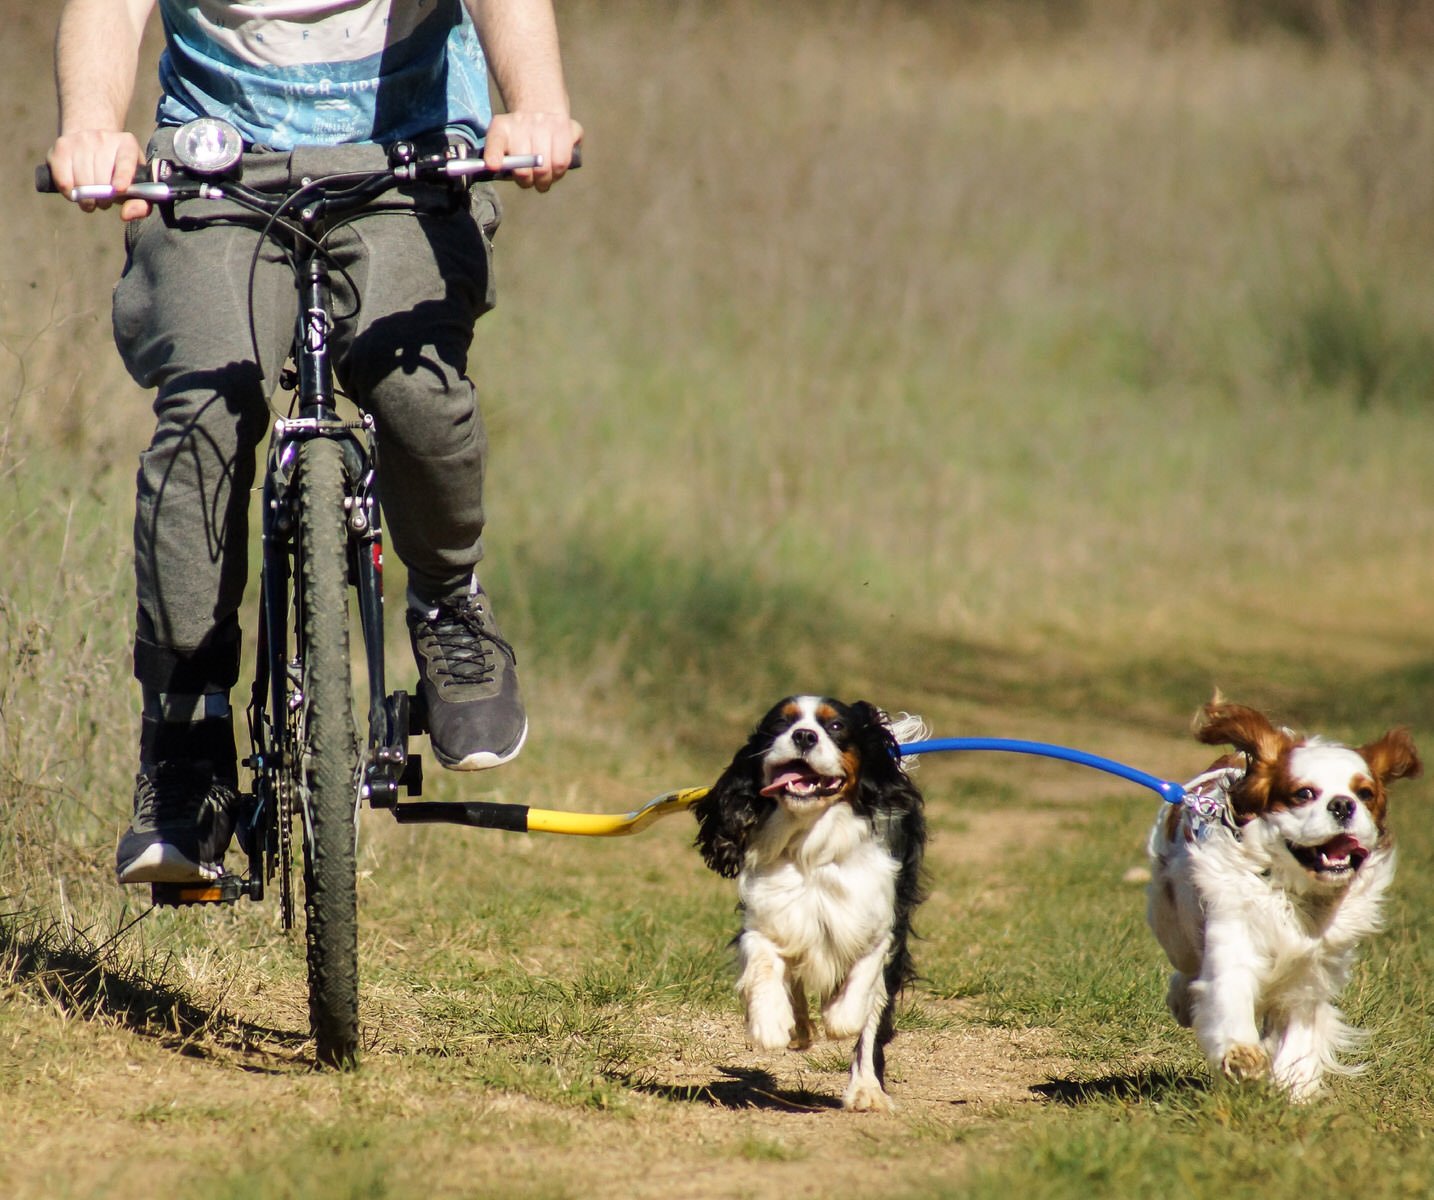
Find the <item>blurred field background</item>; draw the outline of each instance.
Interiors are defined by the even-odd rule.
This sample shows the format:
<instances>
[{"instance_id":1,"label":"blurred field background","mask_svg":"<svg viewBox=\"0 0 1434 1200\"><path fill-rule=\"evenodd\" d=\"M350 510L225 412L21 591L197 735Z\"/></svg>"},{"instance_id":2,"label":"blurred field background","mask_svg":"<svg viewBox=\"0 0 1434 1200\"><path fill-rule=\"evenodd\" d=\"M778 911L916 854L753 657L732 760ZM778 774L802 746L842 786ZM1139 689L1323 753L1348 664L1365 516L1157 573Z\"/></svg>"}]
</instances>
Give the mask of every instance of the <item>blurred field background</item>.
<instances>
[{"instance_id":1,"label":"blurred field background","mask_svg":"<svg viewBox=\"0 0 1434 1200\"><path fill-rule=\"evenodd\" d=\"M1434 675L1434 302L1434 7L1420 0L1156 0L743 3L559 1L571 92L588 132L585 167L548 196L511 195L499 239L501 307L480 324L474 363L493 440L487 585L519 653L535 733L518 765L478 781L430 777L430 794L619 812L666 788L710 781L768 702L792 690L830 691L924 714L938 734L985 733L1063 741L1181 779L1204 764L1186 722L1213 687L1334 736L1366 737L1400 723L1428 743ZM722 947L733 921L729 889L702 873L681 818L619 845L366 825L363 944L370 1064L351 1081L303 1072L302 965L268 905L217 914L155 914L121 935L145 905L110 885L113 842L128 813L137 720L130 677L130 485L150 419L108 340L108 293L123 260L119 226L28 190L54 129L49 67L54 11L0 0L5 238L0 244L0 506L10 538L0 595L0 1081L22 1092L21 1152L0 1152L0 1181L11 1195L122 1195L137 1163L174 1185L218 1177L221 1195L409 1195L420 1180L403 1144L425 1138L435 1165L420 1182L437 1195L775 1194L840 1180L858 1195L1131 1195L1179 1177L1199 1195L1287 1194L1353 1175L1373 1196L1429 1193L1428 994L1427 784L1395 797L1404 858L1394 921L1353 988L1354 1017L1380 1027L1377 1070L1302 1112L1216 1087L1162 1011L1162 969L1123 871L1138 862L1149 800L1063 768L998 760L928 762L922 776L937 833L920 990L905 1031L1011 1030L1060 1064L1037 1103L910 1104L886 1123L749 1113L751 1091L672 1145L680 1105L666 1056L698 1027L738 1025ZM450 1135L465 1118L527 1150L520 1167ZM1301 1151L1266 1162L1246 1147L1268 1125ZM143 133L154 94L140 91L131 126ZM831 1051L817 1090L840 1090ZM670 1163L658 1186L643 1155Z\"/></svg>"}]
</instances>

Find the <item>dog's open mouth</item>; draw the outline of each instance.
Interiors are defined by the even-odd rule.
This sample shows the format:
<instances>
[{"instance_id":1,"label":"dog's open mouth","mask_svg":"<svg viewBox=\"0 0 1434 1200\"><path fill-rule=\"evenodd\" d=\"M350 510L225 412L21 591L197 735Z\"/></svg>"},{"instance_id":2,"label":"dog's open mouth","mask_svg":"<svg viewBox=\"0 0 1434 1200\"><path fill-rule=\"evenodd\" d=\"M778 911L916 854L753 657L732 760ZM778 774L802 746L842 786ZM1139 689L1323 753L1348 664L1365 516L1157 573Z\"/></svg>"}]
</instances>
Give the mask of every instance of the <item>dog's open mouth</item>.
<instances>
[{"instance_id":1,"label":"dog's open mouth","mask_svg":"<svg viewBox=\"0 0 1434 1200\"><path fill-rule=\"evenodd\" d=\"M823 798L837 793L844 787L845 779L840 776L825 776L815 771L803 762L795 761L776 768L770 782L761 789L761 794L770 797L785 795L798 800Z\"/></svg>"},{"instance_id":2,"label":"dog's open mouth","mask_svg":"<svg viewBox=\"0 0 1434 1200\"><path fill-rule=\"evenodd\" d=\"M1338 876L1356 872L1369 855L1369 851L1352 835L1342 833L1331 840L1317 846L1300 846L1286 842L1295 859L1308 870L1321 876Z\"/></svg>"}]
</instances>

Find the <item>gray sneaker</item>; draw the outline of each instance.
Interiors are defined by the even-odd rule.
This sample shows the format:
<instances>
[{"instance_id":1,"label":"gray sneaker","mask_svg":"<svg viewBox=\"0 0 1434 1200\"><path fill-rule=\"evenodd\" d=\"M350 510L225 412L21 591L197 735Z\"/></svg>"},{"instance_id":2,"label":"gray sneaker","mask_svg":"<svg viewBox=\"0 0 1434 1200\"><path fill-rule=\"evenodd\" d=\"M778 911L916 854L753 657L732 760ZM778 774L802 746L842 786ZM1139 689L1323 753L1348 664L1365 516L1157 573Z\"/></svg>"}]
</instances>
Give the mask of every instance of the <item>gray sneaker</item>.
<instances>
[{"instance_id":1,"label":"gray sneaker","mask_svg":"<svg viewBox=\"0 0 1434 1200\"><path fill-rule=\"evenodd\" d=\"M223 858L233 834L237 796L235 788L217 777L206 763L166 762L140 773L136 778L134 813L130 826L117 844L115 873L120 884L161 883L198 883L218 879L223 873Z\"/></svg>"},{"instance_id":2,"label":"gray sneaker","mask_svg":"<svg viewBox=\"0 0 1434 1200\"><path fill-rule=\"evenodd\" d=\"M419 693L426 708L431 748L441 765L452 770L480 770L508 763L520 753L527 734L527 719L519 691L514 650L501 636L484 593L479 590L459 601L441 604L424 612L409 608L407 618L419 674Z\"/></svg>"}]
</instances>

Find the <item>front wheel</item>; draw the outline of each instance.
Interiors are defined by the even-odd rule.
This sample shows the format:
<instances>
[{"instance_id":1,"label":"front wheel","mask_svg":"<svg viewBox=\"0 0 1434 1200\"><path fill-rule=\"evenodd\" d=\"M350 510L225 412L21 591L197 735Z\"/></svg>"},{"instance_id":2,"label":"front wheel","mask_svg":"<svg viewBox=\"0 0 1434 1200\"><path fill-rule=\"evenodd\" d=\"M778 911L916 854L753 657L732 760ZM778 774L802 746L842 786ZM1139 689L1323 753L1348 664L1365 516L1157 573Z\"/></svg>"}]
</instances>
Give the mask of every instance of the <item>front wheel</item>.
<instances>
[{"instance_id":1,"label":"front wheel","mask_svg":"<svg viewBox=\"0 0 1434 1200\"><path fill-rule=\"evenodd\" d=\"M302 444L299 468L295 590L295 630L300 664L299 693L291 719L291 770L297 775L303 828L306 935L311 1029L320 1066L345 1067L356 1062L358 1040L357 906L355 848L357 746L351 706L348 606L348 551L342 447L335 441L317 437Z\"/></svg>"}]
</instances>

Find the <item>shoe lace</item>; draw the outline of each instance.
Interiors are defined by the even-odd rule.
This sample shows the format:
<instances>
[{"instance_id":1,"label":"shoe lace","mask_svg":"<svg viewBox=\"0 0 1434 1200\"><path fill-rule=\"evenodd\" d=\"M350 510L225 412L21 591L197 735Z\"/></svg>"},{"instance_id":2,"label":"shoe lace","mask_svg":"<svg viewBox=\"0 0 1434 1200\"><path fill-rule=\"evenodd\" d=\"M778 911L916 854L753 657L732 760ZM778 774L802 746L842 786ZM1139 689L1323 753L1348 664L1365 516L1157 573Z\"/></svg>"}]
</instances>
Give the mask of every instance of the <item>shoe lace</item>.
<instances>
[{"instance_id":1,"label":"shoe lace","mask_svg":"<svg viewBox=\"0 0 1434 1200\"><path fill-rule=\"evenodd\" d=\"M441 653L439 661L434 664L435 673L461 684L477 684L491 682L496 668L496 660L492 651L496 649L515 662L516 656L510 644L484 623L484 611L481 603L439 607L436 617L422 619Z\"/></svg>"},{"instance_id":2,"label":"shoe lace","mask_svg":"<svg viewBox=\"0 0 1434 1200\"><path fill-rule=\"evenodd\" d=\"M197 764L169 762L160 764L143 774L139 784L140 806L158 820L188 817L195 813L215 785L211 772Z\"/></svg>"}]
</instances>

